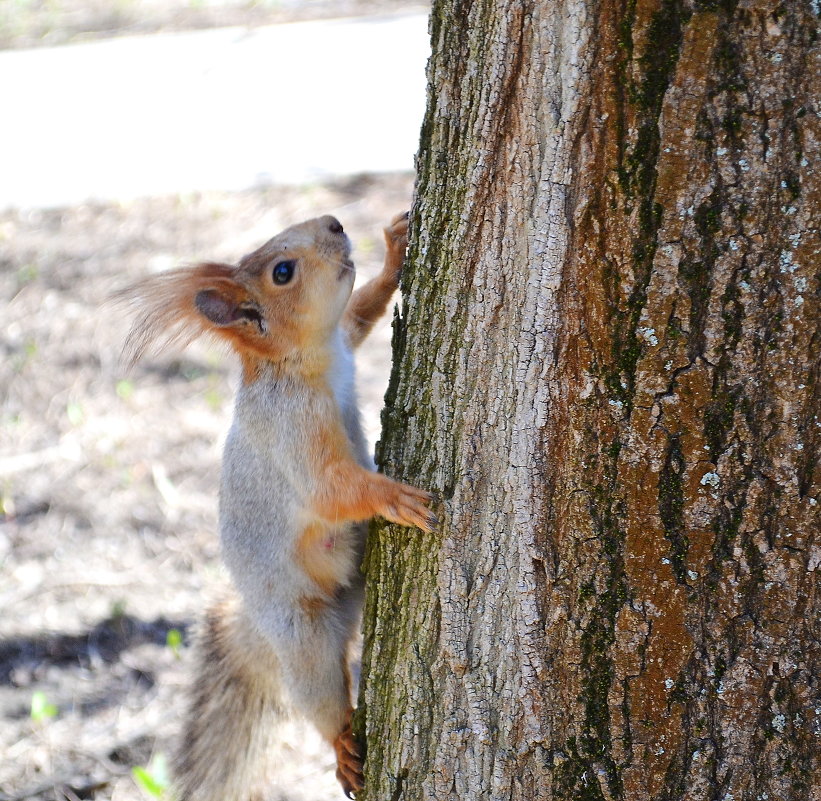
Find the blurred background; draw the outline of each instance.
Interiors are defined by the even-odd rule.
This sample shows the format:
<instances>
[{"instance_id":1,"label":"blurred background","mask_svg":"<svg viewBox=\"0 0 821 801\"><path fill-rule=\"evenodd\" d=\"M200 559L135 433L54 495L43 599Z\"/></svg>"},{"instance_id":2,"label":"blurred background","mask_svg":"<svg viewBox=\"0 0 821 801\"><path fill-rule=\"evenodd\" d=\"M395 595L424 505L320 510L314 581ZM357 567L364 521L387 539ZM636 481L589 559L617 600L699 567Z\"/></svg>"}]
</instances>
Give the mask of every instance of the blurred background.
<instances>
[{"instance_id":1,"label":"blurred background","mask_svg":"<svg viewBox=\"0 0 821 801\"><path fill-rule=\"evenodd\" d=\"M337 215L354 241L359 281L376 273L384 253L380 228L411 203L413 159L424 109L427 7L402 0L0 0L0 628L0 799L163 799L166 771L188 680L192 626L224 578L218 560L216 513L220 448L229 423L237 371L230 354L207 343L145 362L126 374L118 356L129 321L108 300L113 292L150 272L204 259L234 261L292 223L327 212ZM277 744L271 799L321 801L343 797L333 776L333 755L310 729L294 721ZM360 395L368 436L375 441L390 359L389 319L363 345L358 365Z\"/></svg>"}]
</instances>

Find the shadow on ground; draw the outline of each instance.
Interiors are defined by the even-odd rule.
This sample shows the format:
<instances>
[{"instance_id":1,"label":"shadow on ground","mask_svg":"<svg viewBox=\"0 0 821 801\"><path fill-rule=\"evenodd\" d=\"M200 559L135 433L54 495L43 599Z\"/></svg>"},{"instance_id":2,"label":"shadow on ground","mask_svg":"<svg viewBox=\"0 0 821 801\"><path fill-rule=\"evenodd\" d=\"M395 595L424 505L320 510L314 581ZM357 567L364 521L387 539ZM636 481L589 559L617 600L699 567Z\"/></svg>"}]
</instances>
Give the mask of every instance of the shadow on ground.
<instances>
[{"instance_id":1,"label":"shadow on ground","mask_svg":"<svg viewBox=\"0 0 821 801\"><path fill-rule=\"evenodd\" d=\"M104 620L83 634L77 635L54 633L18 636L0 640L0 684L14 685L13 676L19 671L34 672L42 669L44 665L80 667L91 670L98 662L111 663L120 660L122 652L139 645L148 644L167 646L170 632L178 631L184 644L191 625L189 621L171 621L161 618L150 621L144 621L130 615L122 614Z\"/></svg>"}]
</instances>

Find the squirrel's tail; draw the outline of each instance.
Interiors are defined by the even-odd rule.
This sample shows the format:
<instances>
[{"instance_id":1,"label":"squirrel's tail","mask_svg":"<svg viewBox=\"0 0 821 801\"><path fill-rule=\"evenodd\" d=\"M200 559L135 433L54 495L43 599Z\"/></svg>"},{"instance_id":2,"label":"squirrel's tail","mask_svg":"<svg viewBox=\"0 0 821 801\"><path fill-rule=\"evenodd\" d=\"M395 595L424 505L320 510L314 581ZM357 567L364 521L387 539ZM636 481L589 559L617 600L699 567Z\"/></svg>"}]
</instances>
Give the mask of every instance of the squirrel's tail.
<instances>
[{"instance_id":1,"label":"squirrel's tail","mask_svg":"<svg viewBox=\"0 0 821 801\"><path fill-rule=\"evenodd\" d=\"M273 652L249 621L238 598L233 594L224 598L207 610L197 644L196 676L175 764L175 797L181 801L251 801L256 797L252 790L265 776L266 752L270 752L270 738L276 718L282 714L279 687L279 669Z\"/></svg>"}]
</instances>

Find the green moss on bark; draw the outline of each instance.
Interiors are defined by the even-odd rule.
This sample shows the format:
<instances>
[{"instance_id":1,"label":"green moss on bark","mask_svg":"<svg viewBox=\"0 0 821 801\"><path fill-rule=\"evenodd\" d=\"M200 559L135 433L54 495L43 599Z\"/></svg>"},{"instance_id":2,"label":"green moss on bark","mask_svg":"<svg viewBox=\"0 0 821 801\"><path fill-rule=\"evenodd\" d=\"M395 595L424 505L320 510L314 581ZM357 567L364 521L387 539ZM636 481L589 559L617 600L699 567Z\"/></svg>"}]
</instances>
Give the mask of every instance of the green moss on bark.
<instances>
[{"instance_id":1,"label":"green moss on bark","mask_svg":"<svg viewBox=\"0 0 821 801\"><path fill-rule=\"evenodd\" d=\"M662 468L659 475L658 494L658 503L659 513L666 538L670 541L671 567L679 584L686 584L686 561L689 545L684 526L684 509L685 505L684 482L686 464L679 436L673 436L669 438Z\"/></svg>"}]
</instances>

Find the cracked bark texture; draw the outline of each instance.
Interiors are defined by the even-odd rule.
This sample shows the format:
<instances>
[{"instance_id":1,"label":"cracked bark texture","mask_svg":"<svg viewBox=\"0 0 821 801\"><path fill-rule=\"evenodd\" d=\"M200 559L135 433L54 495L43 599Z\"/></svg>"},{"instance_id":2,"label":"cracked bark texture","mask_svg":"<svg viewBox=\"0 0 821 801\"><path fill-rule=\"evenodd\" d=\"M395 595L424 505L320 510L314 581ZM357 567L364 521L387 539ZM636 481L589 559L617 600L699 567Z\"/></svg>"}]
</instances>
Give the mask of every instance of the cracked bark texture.
<instances>
[{"instance_id":1,"label":"cracked bark texture","mask_svg":"<svg viewBox=\"0 0 821 801\"><path fill-rule=\"evenodd\" d=\"M821 799L821 633L819 602L820 225L819 10L816 0L773 3L762 0L498 0L488 3L436 0L432 9L428 107L418 159L418 185L379 459L387 473L431 489L440 495L441 530L431 537L388 525L374 526L367 553L368 594L358 723L368 745L366 799L580 799L760 801Z\"/></svg>"}]
</instances>

